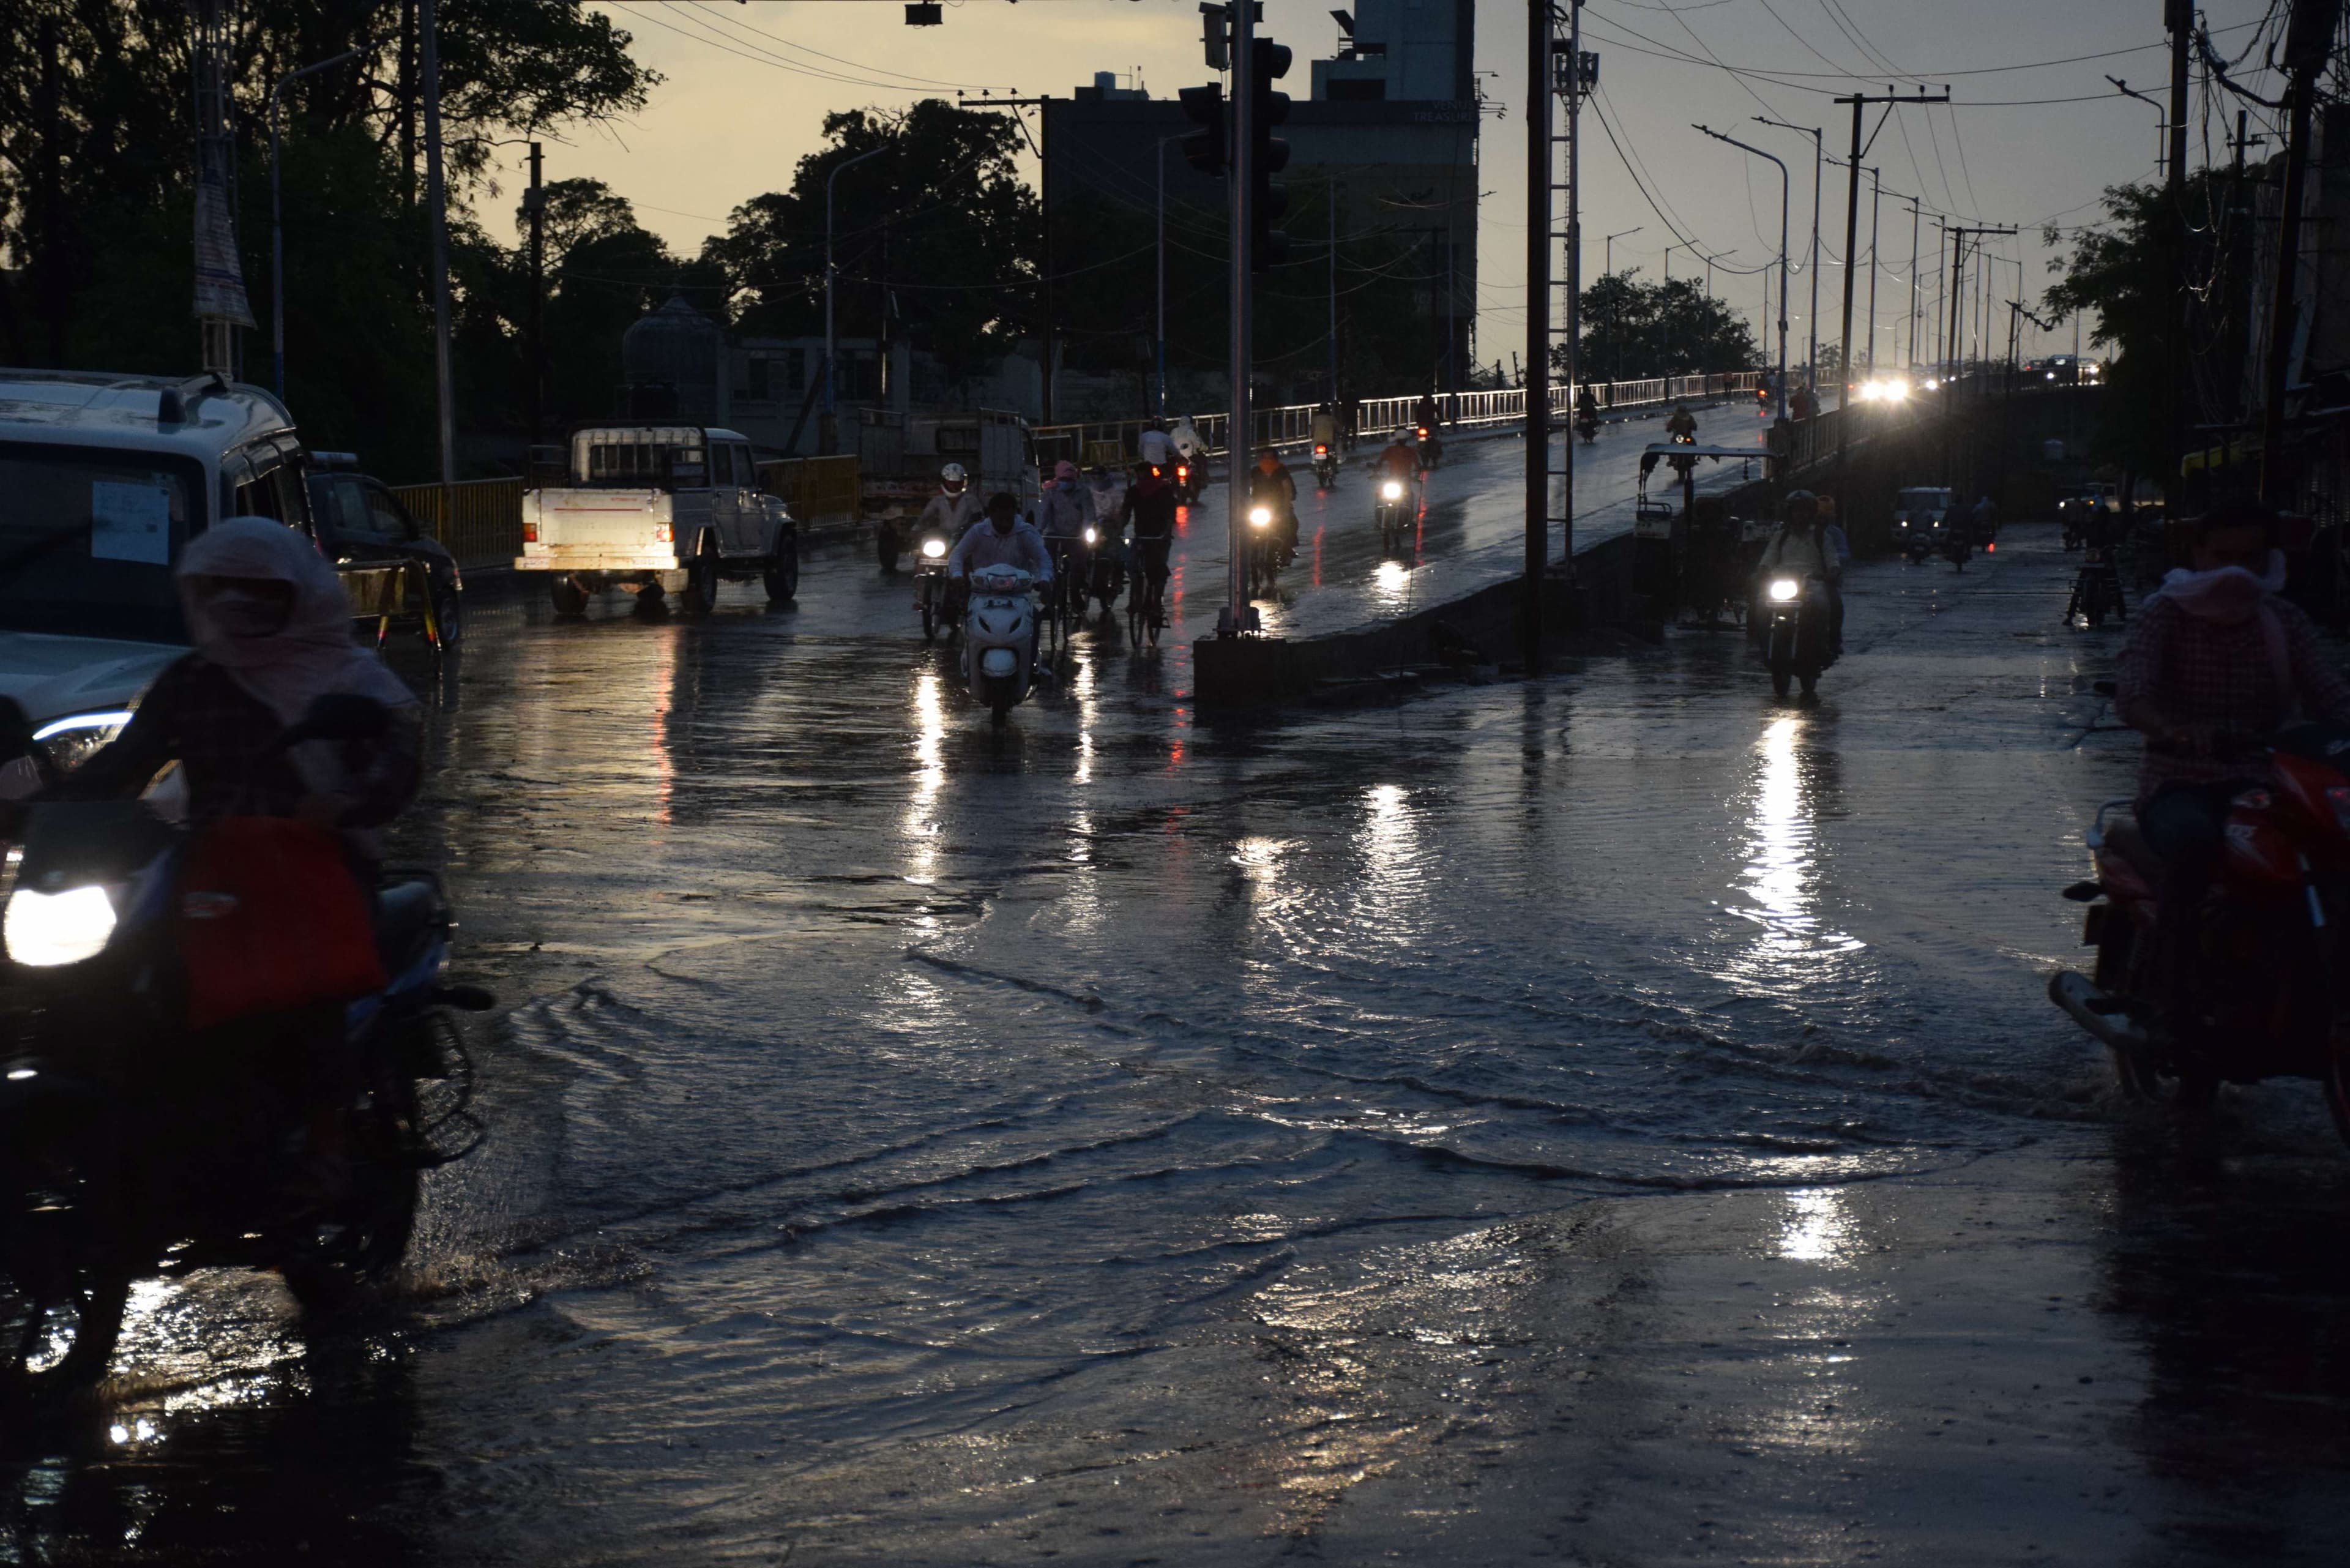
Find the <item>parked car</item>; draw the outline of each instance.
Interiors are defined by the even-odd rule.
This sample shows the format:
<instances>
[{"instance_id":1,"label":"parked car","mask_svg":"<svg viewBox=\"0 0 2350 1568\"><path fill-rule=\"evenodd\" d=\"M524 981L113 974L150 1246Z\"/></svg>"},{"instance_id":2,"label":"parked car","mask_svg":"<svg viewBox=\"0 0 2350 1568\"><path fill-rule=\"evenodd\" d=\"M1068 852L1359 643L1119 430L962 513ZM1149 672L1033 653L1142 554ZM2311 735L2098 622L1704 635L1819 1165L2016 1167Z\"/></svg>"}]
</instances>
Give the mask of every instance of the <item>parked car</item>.
<instances>
[{"instance_id":1,"label":"parked car","mask_svg":"<svg viewBox=\"0 0 2350 1568\"><path fill-rule=\"evenodd\" d=\"M311 527L303 446L286 407L265 390L211 375L186 379L70 371L0 369L0 693L15 698L33 722L36 740L57 765L70 768L113 738L152 679L185 651L188 639L172 569L187 540L224 516L264 515L306 530ZM0 768L0 796L26 794L37 776L27 759Z\"/></svg>"},{"instance_id":2,"label":"parked car","mask_svg":"<svg viewBox=\"0 0 2350 1568\"><path fill-rule=\"evenodd\" d=\"M394 493L379 480L359 472L353 453L316 452L307 476L314 538L336 566L359 619L377 623L379 633L395 628L413 629L435 649L449 649L462 642L463 624L463 578L454 556L419 524Z\"/></svg>"},{"instance_id":3,"label":"parked car","mask_svg":"<svg viewBox=\"0 0 2350 1568\"><path fill-rule=\"evenodd\" d=\"M729 430L672 423L613 424L582 427L570 436L567 484L526 491L523 506L523 554L514 561L516 571L546 574L553 604L559 614L580 614L593 595L612 587L632 587L650 603L674 592L689 614L713 609L721 578L761 579L771 602L789 602L799 580L796 525L783 500L761 491L748 438Z\"/></svg>"}]
</instances>

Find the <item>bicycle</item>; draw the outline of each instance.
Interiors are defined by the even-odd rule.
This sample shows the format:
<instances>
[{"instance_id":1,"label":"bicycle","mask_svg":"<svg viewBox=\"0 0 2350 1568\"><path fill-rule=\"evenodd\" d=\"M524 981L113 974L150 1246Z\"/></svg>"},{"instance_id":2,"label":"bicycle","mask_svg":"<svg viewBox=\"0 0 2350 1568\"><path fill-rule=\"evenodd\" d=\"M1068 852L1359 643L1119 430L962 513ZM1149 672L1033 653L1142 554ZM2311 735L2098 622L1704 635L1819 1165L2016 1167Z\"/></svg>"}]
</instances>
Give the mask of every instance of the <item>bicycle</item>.
<instances>
[{"instance_id":1,"label":"bicycle","mask_svg":"<svg viewBox=\"0 0 2350 1568\"><path fill-rule=\"evenodd\" d=\"M1130 580L1128 608L1128 631L1131 646L1138 650L1144 647L1146 636L1150 646L1156 648L1166 621L1163 599L1166 578L1163 573L1155 576L1149 572L1147 553L1139 541L1131 547L1132 555L1128 563Z\"/></svg>"}]
</instances>

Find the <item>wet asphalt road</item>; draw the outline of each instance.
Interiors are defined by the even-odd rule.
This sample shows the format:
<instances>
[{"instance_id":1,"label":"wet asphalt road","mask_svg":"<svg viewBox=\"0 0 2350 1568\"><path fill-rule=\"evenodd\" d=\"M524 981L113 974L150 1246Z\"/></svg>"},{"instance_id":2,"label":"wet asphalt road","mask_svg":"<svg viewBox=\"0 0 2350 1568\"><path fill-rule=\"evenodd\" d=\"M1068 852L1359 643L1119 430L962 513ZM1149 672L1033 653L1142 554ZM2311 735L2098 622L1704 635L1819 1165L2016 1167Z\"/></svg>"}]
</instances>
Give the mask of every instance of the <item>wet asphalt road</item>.
<instances>
[{"instance_id":1,"label":"wet asphalt road","mask_svg":"<svg viewBox=\"0 0 2350 1568\"><path fill-rule=\"evenodd\" d=\"M432 1182L413 1278L380 1315L307 1332L268 1280L218 1276L140 1294L115 1385L96 1409L5 1445L0 1561L550 1563L2334 1563L2345 1493L2350 1171L2307 1085L2235 1092L2200 1131L2115 1106L2095 1053L2040 996L2047 971L2074 959L2079 826L2097 800L2127 793L2134 756L2092 695L2119 638L2059 628L2068 569L2048 528L2014 528L1991 560L1858 569L1845 659L1809 708L1776 703L1732 636L1692 632L1526 682L1443 691L1396 708L1209 725L1189 705L1188 653L1082 637L1060 682L995 733L914 634L904 596L844 546L809 571L800 609L767 610L737 587L707 625L639 619L616 605L560 626L535 601L484 607L436 732L442 760L403 848L449 870L465 969L510 1004L480 1035L491 1141Z\"/></svg>"}]
</instances>

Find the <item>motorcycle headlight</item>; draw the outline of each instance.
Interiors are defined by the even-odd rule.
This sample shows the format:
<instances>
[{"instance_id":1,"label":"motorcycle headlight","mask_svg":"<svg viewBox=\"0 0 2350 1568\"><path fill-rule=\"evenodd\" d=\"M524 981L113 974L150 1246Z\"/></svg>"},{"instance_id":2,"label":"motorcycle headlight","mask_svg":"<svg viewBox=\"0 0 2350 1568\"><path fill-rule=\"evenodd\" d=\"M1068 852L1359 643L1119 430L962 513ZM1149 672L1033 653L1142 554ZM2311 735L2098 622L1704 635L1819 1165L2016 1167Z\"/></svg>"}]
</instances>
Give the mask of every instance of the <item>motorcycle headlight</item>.
<instances>
[{"instance_id":1,"label":"motorcycle headlight","mask_svg":"<svg viewBox=\"0 0 2350 1568\"><path fill-rule=\"evenodd\" d=\"M1381 493L1384 498L1389 500L1400 499L1403 493L1403 486L1399 482L1390 481L1384 484Z\"/></svg>"},{"instance_id":2,"label":"motorcycle headlight","mask_svg":"<svg viewBox=\"0 0 2350 1568\"><path fill-rule=\"evenodd\" d=\"M1097 530L1092 527L1087 527L1083 535L1085 543L1091 545L1097 542L1098 536Z\"/></svg>"},{"instance_id":3,"label":"motorcycle headlight","mask_svg":"<svg viewBox=\"0 0 2350 1568\"><path fill-rule=\"evenodd\" d=\"M948 553L948 546L942 539L932 538L924 541L920 552L926 559L942 559Z\"/></svg>"},{"instance_id":4,"label":"motorcycle headlight","mask_svg":"<svg viewBox=\"0 0 2350 1568\"><path fill-rule=\"evenodd\" d=\"M132 717L130 711L107 711L71 715L52 722L36 731L32 739L43 748L53 765L60 772L68 774L113 740Z\"/></svg>"},{"instance_id":5,"label":"motorcycle headlight","mask_svg":"<svg viewBox=\"0 0 2350 1568\"><path fill-rule=\"evenodd\" d=\"M1793 578L1779 578L1772 581L1769 587L1769 594L1773 600L1783 602L1794 599L1800 592L1800 585Z\"/></svg>"},{"instance_id":6,"label":"motorcycle headlight","mask_svg":"<svg viewBox=\"0 0 2350 1568\"><path fill-rule=\"evenodd\" d=\"M29 967L54 967L78 962L97 955L105 948L116 926L116 914L104 888L88 886L50 895L19 888L9 897L4 917L0 917L0 938L13 961Z\"/></svg>"},{"instance_id":7,"label":"motorcycle headlight","mask_svg":"<svg viewBox=\"0 0 2350 1568\"><path fill-rule=\"evenodd\" d=\"M1260 506L1252 509L1248 515L1251 525L1261 528L1269 526L1272 520L1272 514L1268 507Z\"/></svg>"}]
</instances>

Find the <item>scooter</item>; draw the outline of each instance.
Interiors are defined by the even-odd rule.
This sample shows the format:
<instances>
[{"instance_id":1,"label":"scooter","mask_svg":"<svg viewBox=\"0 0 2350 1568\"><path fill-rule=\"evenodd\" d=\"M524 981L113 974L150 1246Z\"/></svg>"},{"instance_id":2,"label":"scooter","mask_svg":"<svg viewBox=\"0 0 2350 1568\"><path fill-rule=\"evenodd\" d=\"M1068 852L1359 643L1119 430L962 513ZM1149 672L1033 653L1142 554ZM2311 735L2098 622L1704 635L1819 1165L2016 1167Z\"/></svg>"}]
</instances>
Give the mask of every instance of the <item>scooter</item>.
<instances>
[{"instance_id":1,"label":"scooter","mask_svg":"<svg viewBox=\"0 0 2350 1568\"><path fill-rule=\"evenodd\" d=\"M1774 695L1784 698L1797 680L1805 697L1815 696L1818 677L1835 661L1829 634L1829 608L1825 585L1816 577L1798 581L1794 576L1774 576L1764 586L1768 617L1762 641L1762 658L1771 673Z\"/></svg>"},{"instance_id":2,"label":"scooter","mask_svg":"<svg viewBox=\"0 0 2350 1568\"><path fill-rule=\"evenodd\" d=\"M1318 488L1326 491L1334 487L1339 470L1339 458L1327 443L1318 442L1314 444L1313 466Z\"/></svg>"},{"instance_id":3,"label":"scooter","mask_svg":"<svg viewBox=\"0 0 2350 1568\"><path fill-rule=\"evenodd\" d=\"M965 585L951 576L946 566L952 544L942 533L932 531L923 535L919 544L915 582L915 604L920 618L924 641L931 641L942 628L951 639L960 623L962 602L968 592Z\"/></svg>"},{"instance_id":4,"label":"scooter","mask_svg":"<svg viewBox=\"0 0 2350 1568\"><path fill-rule=\"evenodd\" d=\"M1033 689L1037 628L1032 575L1017 567L1001 566L982 568L971 575L965 628L965 675L970 694L991 710L994 724L1003 725L1012 708L1027 698Z\"/></svg>"},{"instance_id":5,"label":"scooter","mask_svg":"<svg viewBox=\"0 0 2350 1568\"><path fill-rule=\"evenodd\" d=\"M1899 546L1912 566L1921 565L1926 558L1939 547L1936 536L1940 530L1939 524L1927 524L1915 526L1910 519L1904 517L1897 520L1897 529Z\"/></svg>"},{"instance_id":6,"label":"scooter","mask_svg":"<svg viewBox=\"0 0 2350 1568\"><path fill-rule=\"evenodd\" d=\"M480 1139L469 1109L473 1069L448 1012L494 1006L486 992L441 983L454 921L437 877L409 872L368 899L350 885L302 906L304 952L290 953L286 900L267 897L273 880L317 883L321 865L340 871L340 846L318 830L279 819L232 818L192 831L164 822L141 800L40 803L25 809L0 927L6 1014L0 1054L0 1409L69 1397L107 1375L133 1283L223 1267L277 1271L305 1309L328 1312L391 1278L411 1238L422 1170L463 1157ZM298 1163L312 1114L272 1073L253 1064L306 1053L340 1012L354 1095L343 1112L348 1177L329 1199L303 1195ZM387 722L382 706L364 698L327 697L276 743L371 739ZM0 705L0 750L49 773L18 707Z\"/></svg>"},{"instance_id":7,"label":"scooter","mask_svg":"<svg viewBox=\"0 0 2350 1568\"><path fill-rule=\"evenodd\" d=\"M2350 729L2304 724L2241 751L2265 756L2271 783L2238 793L2230 806L2207 899L2199 913L2185 994L2191 1017L2169 1016L2182 991L2168 966L2179 961L2156 940L2163 867L2144 839L2126 801L2106 802L2085 836L2095 875L2062 890L2064 898L2087 905L2081 943L2096 950L2090 975L2062 970L2048 983L2050 1000L2106 1048L2124 1095L2195 1108L2210 1104L2222 1081L2248 1083L2282 1075L2317 1079L2339 1136L2350 1142L2350 1006L2334 980L2344 958L2341 934L2350 919Z\"/></svg>"},{"instance_id":8,"label":"scooter","mask_svg":"<svg viewBox=\"0 0 2350 1568\"><path fill-rule=\"evenodd\" d=\"M1383 558L1405 554L1411 535L1412 509L1409 486L1405 481L1393 476L1391 472L1379 481L1375 510L1375 522L1379 534Z\"/></svg>"}]
</instances>

